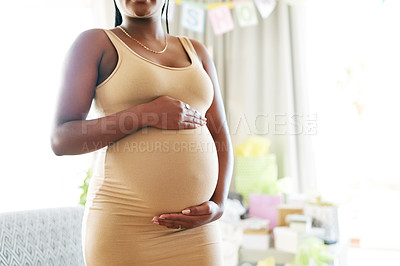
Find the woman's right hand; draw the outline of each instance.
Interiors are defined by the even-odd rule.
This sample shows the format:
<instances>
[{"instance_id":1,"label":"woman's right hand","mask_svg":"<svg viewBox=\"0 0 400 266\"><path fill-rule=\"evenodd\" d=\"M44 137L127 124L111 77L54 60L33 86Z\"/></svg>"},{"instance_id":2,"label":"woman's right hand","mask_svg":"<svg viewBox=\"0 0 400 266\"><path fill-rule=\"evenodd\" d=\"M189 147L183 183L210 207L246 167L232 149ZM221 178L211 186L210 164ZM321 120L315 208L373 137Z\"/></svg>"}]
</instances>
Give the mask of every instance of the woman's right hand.
<instances>
[{"instance_id":1,"label":"woman's right hand","mask_svg":"<svg viewBox=\"0 0 400 266\"><path fill-rule=\"evenodd\" d=\"M142 113L144 122L145 125L155 127L161 129L171 129L175 130L180 129L192 129L206 124L206 118L200 114L201 113L190 106L186 103L174 98L167 96L161 96L146 104L146 111Z\"/></svg>"}]
</instances>

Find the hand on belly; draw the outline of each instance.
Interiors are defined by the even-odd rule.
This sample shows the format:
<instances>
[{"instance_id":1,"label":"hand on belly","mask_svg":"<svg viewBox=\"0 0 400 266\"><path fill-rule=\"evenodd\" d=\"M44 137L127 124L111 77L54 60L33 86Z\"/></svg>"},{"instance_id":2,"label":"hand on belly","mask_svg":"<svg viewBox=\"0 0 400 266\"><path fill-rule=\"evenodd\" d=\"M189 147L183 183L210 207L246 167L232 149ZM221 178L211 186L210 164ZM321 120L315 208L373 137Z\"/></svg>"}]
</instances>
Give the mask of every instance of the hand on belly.
<instances>
[{"instance_id":1,"label":"hand on belly","mask_svg":"<svg viewBox=\"0 0 400 266\"><path fill-rule=\"evenodd\" d=\"M211 222L216 220L220 218L222 214L222 209L215 202L211 201L207 201L202 204L197 206L193 206L186 208L179 213L168 213L162 214L158 216L153 217L153 223L160 226L164 226L168 228L175 229L189 229L197 227Z\"/></svg>"}]
</instances>

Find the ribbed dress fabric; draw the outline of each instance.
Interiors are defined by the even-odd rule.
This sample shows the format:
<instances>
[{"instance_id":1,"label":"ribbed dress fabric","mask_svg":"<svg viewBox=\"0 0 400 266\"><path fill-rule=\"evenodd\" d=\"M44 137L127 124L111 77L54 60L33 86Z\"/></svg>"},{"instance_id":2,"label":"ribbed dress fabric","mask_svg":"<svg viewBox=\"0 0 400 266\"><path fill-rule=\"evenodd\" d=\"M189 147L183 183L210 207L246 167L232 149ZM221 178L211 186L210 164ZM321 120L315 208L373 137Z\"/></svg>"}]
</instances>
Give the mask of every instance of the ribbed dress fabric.
<instances>
[{"instance_id":1,"label":"ribbed dress fabric","mask_svg":"<svg viewBox=\"0 0 400 266\"><path fill-rule=\"evenodd\" d=\"M145 127L98 151L92 177L90 181L82 228L85 263L90 266L113 265L123 266L128 265L188 265L211 266L223 265L219 223L215 222L191 229L171 229L151 223L152 217L165 213L179 212L186 207L198 205L210 199L215 189L218 177L218 159L215 143L206 125L195 129L166 130L153 127ZM179 68L164 66L147 59L135 52L110 30L104 30L118 53L118 63L111 75L96 88L94 102L95 107L101 115L107 116L140 104L149 102L162 95L166 95L180 100L195 108L204 115L211 105L214 93L212 82L203 67L190 40L182 36L178 37L191 61L189 66ZM108 125L101 125L106 131ZM126 119L131 119L128 114Z\"/></svg>"}]
</instances>

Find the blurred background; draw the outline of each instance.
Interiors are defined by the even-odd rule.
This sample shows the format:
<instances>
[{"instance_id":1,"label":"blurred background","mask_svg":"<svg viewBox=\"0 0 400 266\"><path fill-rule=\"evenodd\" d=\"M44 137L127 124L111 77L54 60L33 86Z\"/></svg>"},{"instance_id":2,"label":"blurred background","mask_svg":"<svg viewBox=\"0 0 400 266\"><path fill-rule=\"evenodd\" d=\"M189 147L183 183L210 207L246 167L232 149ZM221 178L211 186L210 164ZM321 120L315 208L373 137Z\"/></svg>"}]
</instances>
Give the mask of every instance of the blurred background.
<instances>
[{"instance_id":1,"label":"blurred background","mask_svg":"<svg viewBox=\"0 0 400 266\"><path fill-rule=\"evenodd\" d=\"M215 61L237 161L245 155L241 145L252 136L263 137L267 142L268 154L273 154L278 180L286 178L285 195L290 198L315 199L340 208L341 234L345 235L347 265L397 265L400 260L399 228L400 220L400 169L398 165L400 146L398 116L400 112L400 36L397 31L400 24L400 0L279 0L242 1L243 6L217 0L183 2L170 0L169 16L170 34L185 35L198 40L206 45ZM95 27L112 28L114 16L112 0L75 0L71 1L45 0L1 1L0 21L3 31L0 46L1 59L0 63L2 102L0 106L2 116L1 135L3 152L0 176L0 212L78 205L82 191L81 186L91 166L93 154L56 157L50 149L50 136L59 91L64 59L74 39L83 31ZM246 192L247 187L237 187L239 180L234 178L231 191ZM192 8L194 13L192 25L184 12ZM246 171L235 166L235 173Z\"/></svg>"}]
</instances>

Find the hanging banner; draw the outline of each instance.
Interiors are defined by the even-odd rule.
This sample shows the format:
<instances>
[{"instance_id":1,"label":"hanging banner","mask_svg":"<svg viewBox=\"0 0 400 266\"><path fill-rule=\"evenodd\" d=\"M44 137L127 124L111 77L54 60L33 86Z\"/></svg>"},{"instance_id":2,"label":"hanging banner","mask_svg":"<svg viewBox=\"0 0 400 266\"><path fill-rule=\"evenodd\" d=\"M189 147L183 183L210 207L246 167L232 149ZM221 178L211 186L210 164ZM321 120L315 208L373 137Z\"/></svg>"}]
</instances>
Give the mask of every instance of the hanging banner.
<instances>
[{"instance_id":1,"label":"hanging banner","mask_svg":"<svg viewBox=\"0 0 400 266\"><path fill-rule=\"evenodd\" d=\"M234 7L238 20L240 26L243 27L251 26L259 24L258 23L257 14L256 9L253 2L251 1L238 1L240 2L235 2Z\"/></svg>"},{"instance_id":2,"label":"hanging banner","mask_svg":"<svg viewBox=\"0 0 400 266\"><path fill-rule=\"evenodd\" d=\"M228 32L233 30L234 29L234 25L230 10L228 6L226 5L221 5L217 7L209 10L208 13L213 29L215 35L220 35Z\"/></svg>"},{"instance_id":3,"label":"hanging banner","mask_svg":"<svg viewBox=\"0 0 400 266\"><path fill-rule=\"evenodd\" d=\"M241 27L253 26L258 24L258 12L264 20L273 12L277 5L277 0L239 0L223 2L205 3L198 3L193 0L170 0L181 6L181 12L180 22L182 27L198 33L203 33L205 28L206 10L208 10L207 13L210 18L210 22L215 35L220 35L232 31L235 27L230 9L235 9L237 20ZM174 11L174 5L172 5L172 11Z\"/></svg>"},{"instance_id":4,"label":"hanging banner","mask_svg":"<svg viewBox=\"0 0 400 266\"><path fill-rule=\"evenodd\" d=\"M205 11L202 7L186 2L182 2L182 8L181 23L182 27L191 30L195 32L202 33L204 32L205 16Z\"/></svg>"},{"instance_id":5,"label":"hanging banner","mask_svg":"<svg viewBox=\"0 0 400 266\"><path fill-rule=\"evenodd\" d=\"M208 9L212 9L220 6L223 5L227 6L230 9L234 8L233 7L233 2L218 2L214 3L208 3L206 7Z\"/></svg>"},{"instance_id":6,"label":"hanging banner","mask_svg":"<svg viewBox=\"0 0 400 266\"><path fill-rule=\"evenodd\" d=\"M254 1L259 12L262 18L265 19L270 15L275 8L276 6L276 0L254 0Z\"/></svg>"}]
</instances>

